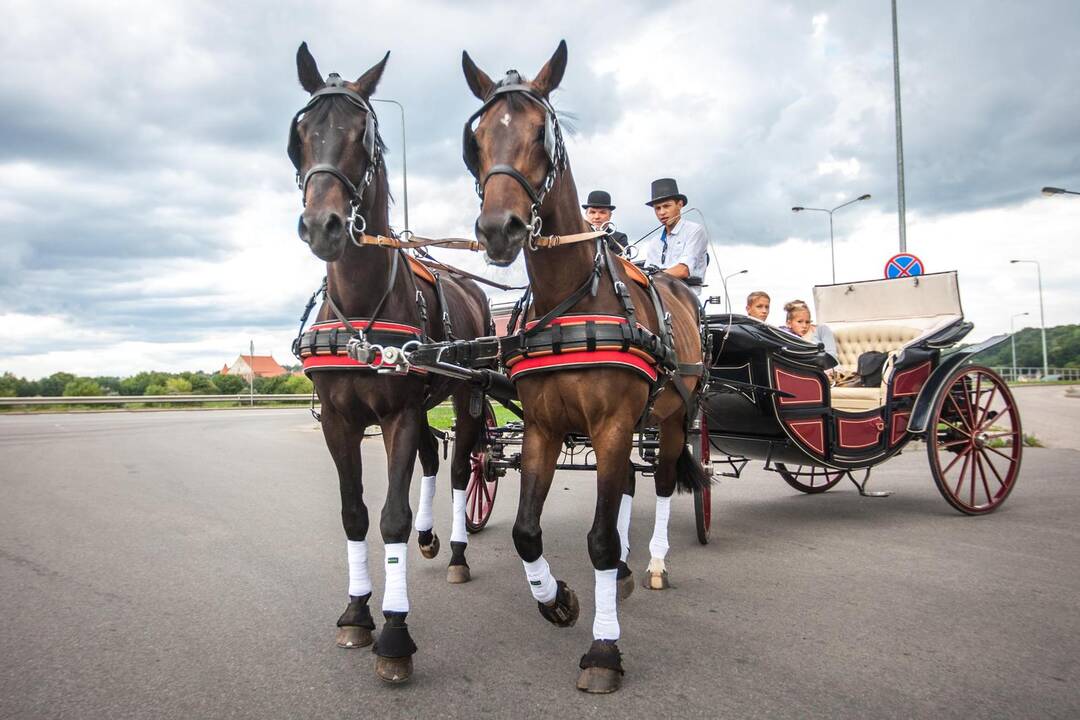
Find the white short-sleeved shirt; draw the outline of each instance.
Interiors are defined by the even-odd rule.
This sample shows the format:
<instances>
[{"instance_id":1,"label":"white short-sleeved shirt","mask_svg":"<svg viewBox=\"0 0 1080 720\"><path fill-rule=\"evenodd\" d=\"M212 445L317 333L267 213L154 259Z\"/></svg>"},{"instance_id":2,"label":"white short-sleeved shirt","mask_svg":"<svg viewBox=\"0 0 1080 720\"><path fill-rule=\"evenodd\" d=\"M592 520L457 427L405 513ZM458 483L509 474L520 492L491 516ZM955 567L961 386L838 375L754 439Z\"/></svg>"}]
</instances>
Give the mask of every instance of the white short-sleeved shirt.
<instances>
[{"instance_id":1,"label":"white short-sleeved shirt","mask_svg":"<svg viewBox=\"0 0 1080 720\"><path fill-rule=\"evenodd\" d=\"M675 228L669 232L666 228L658 235L654 236L647 241L644 256L645 263L666 269L679 264L686 264L690 277L700 279L704 278L707 262L708 242L706 234L702 225L681 218Z\"/></svg>"}]
</instances>

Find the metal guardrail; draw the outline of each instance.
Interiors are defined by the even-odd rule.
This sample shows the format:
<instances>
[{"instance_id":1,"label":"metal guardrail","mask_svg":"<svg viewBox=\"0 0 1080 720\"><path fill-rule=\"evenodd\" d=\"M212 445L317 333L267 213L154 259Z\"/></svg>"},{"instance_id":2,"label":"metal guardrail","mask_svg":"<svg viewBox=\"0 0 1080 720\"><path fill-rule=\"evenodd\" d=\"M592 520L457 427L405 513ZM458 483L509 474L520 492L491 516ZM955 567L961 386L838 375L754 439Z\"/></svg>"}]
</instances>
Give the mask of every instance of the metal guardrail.
<instances>
[{"instance_id":1,"label":"metal guardrail","mask_svg":"<svg viewBox=\"0 0 1080 720\"><path fill-rule=\"evenodd\" d=\"M269 402L311 402L311 393L291 394L257 394L251 395L246 393L225 395L174 395L132 396L112 395L108 396L48 397L37 396L33 397L0 397L0 406L85 405L122 405L133 404L231 402L244 405L250 405Z\"/></svg>"},{"instance_id":2,"label":"metal guardrail","mask_svg":"<svg viewBox=\"0 0 1080 720\"><path fill-rule=\"evenodd\" d=\"M1039 381L1043 379L1043 368L1018 366L1014 368L1006 366L1000 366L991 368L1007 381L1012 382ZM1080 368L1048 368L1047 377L1057 380L1072 381L1080 381Z\"/></svg>"}]
</instances>

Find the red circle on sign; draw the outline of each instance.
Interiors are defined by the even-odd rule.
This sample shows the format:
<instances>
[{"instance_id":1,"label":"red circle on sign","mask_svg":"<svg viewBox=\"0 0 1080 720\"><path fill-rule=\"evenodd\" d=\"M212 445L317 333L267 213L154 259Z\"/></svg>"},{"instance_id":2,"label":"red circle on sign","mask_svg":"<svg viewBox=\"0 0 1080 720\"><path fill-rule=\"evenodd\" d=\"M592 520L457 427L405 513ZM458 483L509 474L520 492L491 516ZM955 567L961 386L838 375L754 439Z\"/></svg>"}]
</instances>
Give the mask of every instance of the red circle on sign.
<instances>
[{"instance_id":1,"label":"red circle on sign","mask_svg":"<svg viewBox=\"0 0 1080 720\"><path fill-rule=\"evenodd\" d=\"M884 269L884 277L887 279L895 279L905 277L912 277L923 274L924 268L922 261L916 256L907 252L894 255L886 262ZM906 259L908 262L902 265L901 261ZM913 268L917 271L912 272Z\"/></svg>"}]
</instances>

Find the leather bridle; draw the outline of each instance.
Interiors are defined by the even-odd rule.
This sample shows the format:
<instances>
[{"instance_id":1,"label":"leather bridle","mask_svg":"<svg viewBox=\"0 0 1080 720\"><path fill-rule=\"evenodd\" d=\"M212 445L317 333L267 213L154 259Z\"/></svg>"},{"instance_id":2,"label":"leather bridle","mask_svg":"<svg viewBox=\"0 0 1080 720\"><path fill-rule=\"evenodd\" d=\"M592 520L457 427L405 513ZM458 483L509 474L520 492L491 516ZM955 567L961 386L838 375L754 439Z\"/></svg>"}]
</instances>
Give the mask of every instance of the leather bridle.
<instances>
[{"instance_id":1,"label":"leather bridle","mask_svg":"<svg viewBox=\"0 0 1080 720\"><path fill-rule=\"evenodd\" d=\"M307 104L295 114L290 124L288 154L296 169L296 183L301 192L304 207L307 201L306 190L312 178L319 174L329 174L342 183L348 193L351 211L348 221L349 236L355 242L358 234L362 236L366 228L366 221L361 213L363 196L371 182L381 159L381 140L378 133L378 121L370 102L364 97L347 87L344 80L336 73L331 73L324 87L312 94ZM315 164L301 176L300 141L298 127L301 118L326 97L344 97L351 104L365 113L365 126L363 142L367 164L365 171L359 182L355 183L335 165L324 163Z\"/></svg>"},{"instance_id":2,"label":"leather bridle","mask_svg":"<svg viewBox=\"0 0 1080 720\"><path fill-rule=\"evenodd\" d=\"M566 166L567 155L557 116L549 101L524 82L516 71L511 70L486 98L483 104L465 123L463 131L463 160L476 180L476 191L482 202L487 182L493 177L499 175L509 176L519 184L532 202L530 222L530 240L539 237L542 231L542 221L539 215L539 210L547 194L553 186L558 175ZM535 188L520 171L508 164L496 164L481 178L479 172L479 154L473 123L480 118L504 95L517 94L540 107L545 114L544 141L545 154L548 160L548 170L540 186Z\"/></svg>"}]
</instances>

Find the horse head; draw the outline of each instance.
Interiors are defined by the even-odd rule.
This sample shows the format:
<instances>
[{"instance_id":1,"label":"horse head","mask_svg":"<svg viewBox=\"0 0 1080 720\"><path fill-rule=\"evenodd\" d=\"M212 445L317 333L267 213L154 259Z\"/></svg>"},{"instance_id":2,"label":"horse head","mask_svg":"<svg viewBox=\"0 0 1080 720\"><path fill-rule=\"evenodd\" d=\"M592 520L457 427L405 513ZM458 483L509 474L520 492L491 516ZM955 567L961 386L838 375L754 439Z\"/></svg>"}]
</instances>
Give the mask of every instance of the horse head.
<instances>
[{"instance_id":1,"label":"horse head","mask_svg":"<svg viewBox=\"0 0 1080 720\"><path fill-rule=\"evenodd\" d=\"M297 67L300 84L311 96L307 104L294 116L290 128L288 154L297 170L297 182L303 194L304 210L298 225L299 236L321 260L330 262L340 259L350 238L364 232L366 212L372 207L376 186L372 181L382 168L383 147L370 99L383 73L389 54L354 81L346 81L334 72L324 79L306 45L302 42L297 53Z\"/></svg>"},{"instance_id":2,"label":"horse head","mask_svg":"<svg viewBox=\"0 0 1080 720\"><path fill-rule=\"evenodd\" d=\"M566 154L557 118L548 98L561 81L566 67L567 49L564 40L531 82L512 69L499 83L494 81L463 51L462 66L469 89L485 104L466 122L463 138L463 159L475 178L482 201L480 214L475 225L476 238L485 248L489 262L503 266L511 264L530 237L540 234L540 209L559 172L565 167Z\"/></svg>"}]
</instances>

